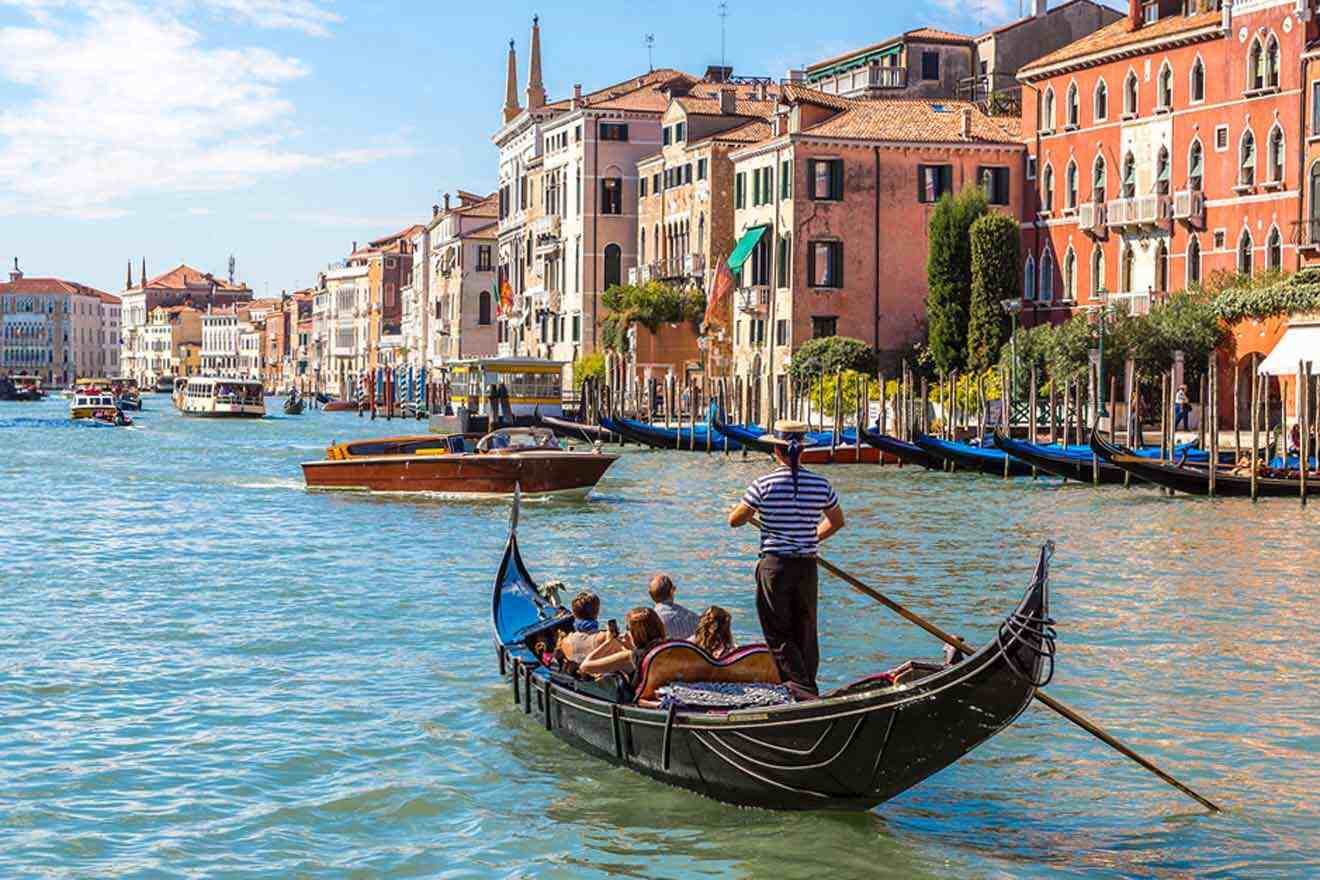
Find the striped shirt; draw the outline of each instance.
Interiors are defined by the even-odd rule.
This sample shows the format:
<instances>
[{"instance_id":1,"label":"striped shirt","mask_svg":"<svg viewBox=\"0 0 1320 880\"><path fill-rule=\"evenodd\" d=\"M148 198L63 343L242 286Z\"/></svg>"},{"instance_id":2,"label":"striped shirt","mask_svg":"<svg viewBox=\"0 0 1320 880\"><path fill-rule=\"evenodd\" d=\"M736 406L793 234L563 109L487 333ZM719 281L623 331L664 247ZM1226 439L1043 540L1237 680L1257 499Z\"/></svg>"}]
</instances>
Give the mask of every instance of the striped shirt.
<instances>
[{"instance_id":1,"label":"striped shirt","mask_svg":"<svg viewBox=\"0 0 1320 880\"><path fill-rule=\"evenodd\" d=\"M761 552L778 556L814 556L817 551L817 528L825 511L838 506L838 498L827 479L802 467L798 473L798 490L795 498L791 470L786 466L781 466L751 483L741 501L759 514L762 524L760 544Z\"/></svg>"}]
</instances>

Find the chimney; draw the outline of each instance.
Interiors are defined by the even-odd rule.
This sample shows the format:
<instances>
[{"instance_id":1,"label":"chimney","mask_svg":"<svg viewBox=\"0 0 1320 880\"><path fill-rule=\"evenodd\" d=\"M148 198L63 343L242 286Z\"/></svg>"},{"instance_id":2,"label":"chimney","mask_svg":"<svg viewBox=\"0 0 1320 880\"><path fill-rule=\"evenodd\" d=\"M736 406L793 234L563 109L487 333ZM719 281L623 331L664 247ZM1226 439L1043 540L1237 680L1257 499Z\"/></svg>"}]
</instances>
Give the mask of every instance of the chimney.
<instances>
[{"instance_id":1,"label":"chimney","mask_svg":"<svg viewBox=\"0 0 1320 880\"><path fill-rule=\"evenodd\" d=\"M961 110L961 135L964 140L970 140L972 137L972 130L973 112L970 107L966 107Z\"/></svg>"},{"instance_id":2,"label":"chimney","mask_svg":"<svg viewBox=\"0 0 1320 880\"><path fill-rule=\"evenodd\" d=\"M800 69L791 69L787 71L786 80L791 83L802 83L805 79L805 72Z\"/></svg>"},{"instance_id":3,"label":"chimney","mask_svg":"<svg viewBox=\"0 0 1320 880\"><path fill-rule=\"evenodd\" d=\"M721 88L719 92L720 110L721 114L734 114L736 106L736 89L726 86Z\"/></svg>"},{"instance_id":4,"label":"chimney","mask_svg":"<svg viewBox=\"0 0 1320 880\"><path fill-rule=\"evenodd\" d=\"M148 282L145 255L142 259L140 278L140 285L144 288L146 287Z\"/></svg>"},{"instance_id":5,"label":"chimney","mask_svg":"<svg viewBox=\"0 0 1320 880\"><path fill-rule=\"evenodd\" d=\"M1142 0L1129 0L1129 11L1128 15L1130 30L1138 30L1142 25L1143 21L1143 11Z\"/></svg>"},{"instance_id":6,"label":"chimney","mask_svg":"<svg viewBox=\"0 0 1320 880\"><path fill-rule=\"evenodd\" d=\"M526 91L529 110L541 108L545 105L546 94L542 81L541 49L539 23L539 16L534 16L531 38L528 82Z\"/></svg>"},{"instance_id":7,"label":"chimney","mask_svg":"<svg viewBox=\"0 0 1320 880\"><path fill-rule=\"evenodd\" d=\"M19 268L18 263L18 258L14 257L14 269L9 273L10 283L23 279L23 274Z\"/></svg>"},{"instance_id":8,"label":"chimney","mask_svg":"<svg viewBox=\"0 0 1320 880\"><path fill-rule=\"evenodd\" d=\"M503 110L503 119L506 124L516 117L521 111L517 95L517 65L514 41L510 38L507 59L506 82L506 98Z\"/></svg>"},{"instance_id":9,"label":"chimney","mask_svg":"<svg viewBox=\"0 0 1320 880\"><path fill-rule=\"evenodd\" d=\"M758 81L755 88L756 100L761 101L767 100L767 84L763 81Z\"/></svg>"},{"instance_id":10,"label":"chimney","mask_svg":"<svg viewBox=\"0 0 1320 880\"><path fill-rule=\"evenodd\" d=\"M1035 0L1034 13L1036 17L1042 17L1046 15L1048 11L1048 0Z\"/></svg>"},{"instance_id":11,"label":"chimney","mask_svg":"<svg viewBox=\"0 0 1320 880\"><path fill-rule=\"evenodd\" d=\"M439 204L432 204L432 215L433 219L439 216Z\"/></svg>"},{"instance_id":12,"label":"chimney","mask_svg":"<svg viewBox=\"0 0 1320 880\"><path fill-rule=\"evenodd\" d=\"M576 83L574 86L573 101L573 107L582 107L582 87L581 83Z\"/></svg>"},{"instance_id":13,"label":"chimney","mask_svg":"<svg viewBox=\"0 0 1320 880\"><path fill-rule=\"evenodd\" d=\"M357 243L355 239L352 243L352 247L350 253L351 254L357 251Z\"/></svg>"},{"instance_id":14,"label":"chimney","mask_svg":"<svg viewBox=\"0 0 1320 880\"><path fill-rule=\"evenodd\" d=\"M132 288L133 284L131 259L127 261L127 273L125 290L128 290Z\"/></svg>"},{"instance_id":15,"label":"chimney","mask_svg":"<svg viewBox=\"0 0 1320 880\"><path fill-rule=\"evenodd\" d=\"M444 195L444 208L447 213L450 209L451 199L450 195L447 191Z\"/></svg>"}]
</instances>

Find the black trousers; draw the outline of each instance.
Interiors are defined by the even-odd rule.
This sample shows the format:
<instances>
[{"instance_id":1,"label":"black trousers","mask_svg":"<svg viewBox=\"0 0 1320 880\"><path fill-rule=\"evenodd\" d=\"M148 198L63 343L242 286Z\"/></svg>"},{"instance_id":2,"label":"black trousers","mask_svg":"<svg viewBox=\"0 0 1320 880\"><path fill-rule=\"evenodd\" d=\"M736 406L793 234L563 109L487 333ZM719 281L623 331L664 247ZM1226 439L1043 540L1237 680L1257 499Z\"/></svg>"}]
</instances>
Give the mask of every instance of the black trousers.
<instances>
[{"instance_id":1,"label":"black trousers","mask_svg":"<svg viewBox=\"0 0 1320 880\"><path fill-rule=\"evenodd\" d=\"M773 654L782 678L813 692L817 691L816 677L819 665L817 621L818 576L816 559L812 557L782 557L764 554L757 565L757 611L765 639Z\"/></svg>"}]
</instances>

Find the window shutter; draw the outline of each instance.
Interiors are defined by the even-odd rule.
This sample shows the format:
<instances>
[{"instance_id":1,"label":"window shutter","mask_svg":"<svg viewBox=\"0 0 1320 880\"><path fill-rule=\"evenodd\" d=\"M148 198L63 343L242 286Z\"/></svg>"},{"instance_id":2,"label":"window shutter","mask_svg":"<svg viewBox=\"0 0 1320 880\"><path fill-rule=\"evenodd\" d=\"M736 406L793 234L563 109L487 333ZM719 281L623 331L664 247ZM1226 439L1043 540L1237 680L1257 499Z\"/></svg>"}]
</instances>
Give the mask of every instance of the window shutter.
<instances>
[{"instance_id":1,"label":"window shutter","mask_svg":"<svg viewBox=\"0 0 1320 880\"><path fill-rule=\"evenodd\" d=\"M816 190L816 164L818 160L808 159L806 168L807 174L808 194L808 198L814 200L818 198L818 194Z\"/></svg>"},{"instance_id":2,"label":"window shutter","mask_svg":"<svg viewBox=\"0 0 1320 880\"><path fill-rule=\"evenodd\" d=\"M837 200L842 200L843 196L843 160L831 160L830 165L830 198Z\"/></svg>"},{"instance_id":3,"label":"window shutter","mask_svg":"<svg viewBox=\"0 0 1320 880\"><path fill-rule=\"evenodd\" d=\"M807 264L808 286L813 287L817 286L816 262L816 247L815 243L809 243L807 247Z\"/></svg>"},{"instance_id":4,"label":"window shutter","mask_svg":"<svg viewBox=\"0 0 1320 880\"><path fill-rule=\"evenodd\" d=\"M843 273L843 246L842 242L837 242L832 245L831 250L831 258L833 265L831 274L834 287L842 288L844 286Z\"/></svg>"}]
</instances>

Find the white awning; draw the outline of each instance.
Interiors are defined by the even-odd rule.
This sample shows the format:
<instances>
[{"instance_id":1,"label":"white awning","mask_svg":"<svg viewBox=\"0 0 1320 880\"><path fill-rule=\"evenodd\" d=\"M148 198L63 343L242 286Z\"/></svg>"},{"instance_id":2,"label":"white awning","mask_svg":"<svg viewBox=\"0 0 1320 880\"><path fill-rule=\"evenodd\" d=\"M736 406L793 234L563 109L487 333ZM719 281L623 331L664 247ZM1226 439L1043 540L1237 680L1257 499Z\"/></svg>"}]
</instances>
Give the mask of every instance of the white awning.
<instances>
[{"instance_id":1,"label":"white awning","mask_svg":"<svg viewBox=\"0 0 1320 880\"><path fill-rule=\"evenodd\" d=\"M1288 327L1282 337L1260 366L1260 372L1269 375L1296 375L1299 361L1310 362L1313 372L1320 373L1320 324L1305 324Z\"/></svg>"}]
</instances>

